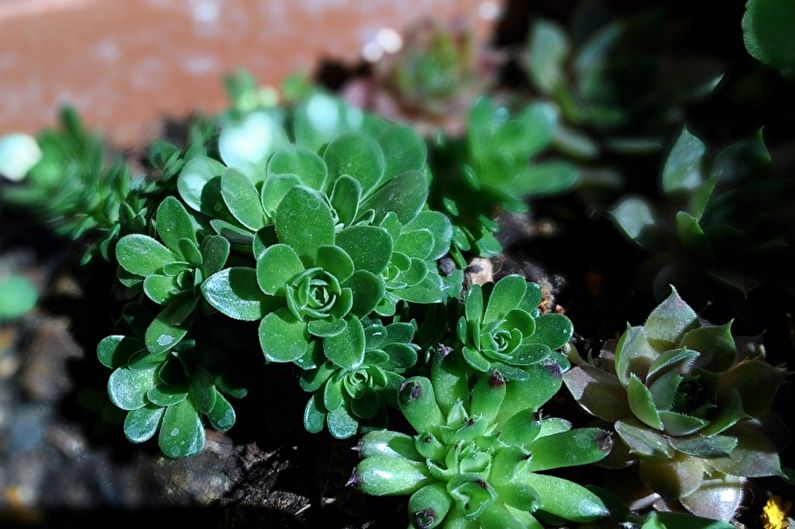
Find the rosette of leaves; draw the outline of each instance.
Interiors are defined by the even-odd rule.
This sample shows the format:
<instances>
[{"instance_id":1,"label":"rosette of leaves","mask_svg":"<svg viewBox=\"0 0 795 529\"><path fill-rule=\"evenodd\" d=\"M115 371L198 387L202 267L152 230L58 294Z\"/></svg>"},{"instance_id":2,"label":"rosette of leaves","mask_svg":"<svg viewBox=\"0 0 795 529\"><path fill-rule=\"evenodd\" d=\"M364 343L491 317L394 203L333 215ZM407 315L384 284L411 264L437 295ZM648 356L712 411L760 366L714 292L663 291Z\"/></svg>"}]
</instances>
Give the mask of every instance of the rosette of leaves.
<instances>
[{"instance_id":1,"label":"rosette of leaves","mask_svg":"<svg viewBox=\"0 0 795 529\"><path fill-rule=\"evenodd\" d=\"M583 5L569 32L553 21L538 18L531 26L521 63L538 95L555 102L560 110L563 122L556 132L554 143L558 150L582 160L595 160L603 149L624 154L641 153L659 150L671 126L681 121L681 116L686 105L707 96L722 78L722 64L715 59L679 49L676 45L682 22L659 10L648 11L626 18L614 19L594 2Z\"/></svg>"},{"instance_id":2,"label":"rosette of leaves","mask_svg":"<svg viewBox=\"0 0 795 529\"><path fill-rule=\"evenodd\" d=\"M184 206L175 197L168 197L161 202L157 210L155 221L156 232L161 241L142 233L131 234L121 238L116 246L116 257L121 269L119 273L121 282L130 288L141 288L148 299L164 307L146 330L144 341L148 350L154 354L163 355L178 344L188 333L194 312L202 299L200 288L205 279L220 270L225 264L230 252L230 244L225 238L215 235L204 237L200 245L193 221Z\"/></svg>"},{"instance_id":3,"label":"rosette of leaves","mask_svg":"<svg viewBox=\"0 0 795 529\"><path fill-rule=\"evenodd\" d=\"M417 362L418 346L412 343L415 328L412 323L398 322L384 325L377 321L370 321L364 326L365 350L363 363L352 368L343 368L328 360L317 367L304 373L301 379L301 385L304 390L313 394L307 404L304 415L304 425L308 432L316 433L326 427L334 438L348 438L363 430L387 426L386 406L396 406L395 398L399 387L404 380L403 373Z\"/></svg>"},{"instance_id":4,"label":"rosette of leaves","mask_svg":"<svg viewBox=\"0 0 795 529\"><path fill-rule=\"evenodd\" d=\"M506 108L496 105L490 98L482 97L470 108L466 137L460 139L442 138L436 148L434 163L433 204L449 213L454 225L452 255L460 266L464 267L463 251L486 257L497 255L502 250L496 235L499 226L491 218L500 209L516 212L527 211L526 199L563 192L576 184L578 171L571 163L558 160L537 161L533 159L548 147L555 133L559 116L553 106L545 103L532 103L514 117Z\"/></svg>"},{"instance_id":5,"label":"rosette of leaves","mask_svg":"<svg viewBox=\"0 0 795 529\"><path fill-rule=\"evenodd\" d=\"M734 143L713 155L699 138L685 128L678 137L663 165L660 185L664 199L656 203L642 196L627 196L616 204L611 213L616 224L632 241L654 254L643 268L653 273L652 284L658 293L669 283L682 285L697 284L706 279L731 287L746 295L754 289L769 280L789 280L776 271L775 263L787 256L795 235L789 227L793 225L793 213L786 199L793 183L772 173L770 156L759 132L752 137ZM765 212L758 215L748 215L750 211Z\"/></svg>"},{"instance_id":6,"label":"rosette of leaves","mask_svg":"<svg viewBox=\"0 0 795 529\"><path fill-rule=\"evenodd\" d=\"M414 437L391 431L372 431L361 439L359 450L364 459L357 465L351 480L363 492L373 495L410 495L408 506L410 527L420 529L437 527L496 528L542 528L541 521L590 521L606 515L607 511L601 500L582 486L541 472L558 468L592 463L606 457L611 445L609 433L593 428L571 430L568 422L554 418L539 418L535 411L560 388L560 372L554 363L533 368L533 374L526 382L506 382L498 370L478 375L470 394L464 364L451 355L433 363L431 379L415 377L406 380L400 388L398 402L403 413L417 433Z\"/></svg>"},{"instance_id":7,"label":"rosette of leaves","mask_svg":"<svg viewBox=\"0 0 795 529\"><path fill-rule=\"evenodd\" d=\"M385 50L383 57L374 64L371 72L366 77L353 79L343 90L345 100L396 121L409 122L423 134L431 134L441 129L451 134L460 134L465 127L467 110L478 95L484 93L494 84L500 60L496 52L479 45L471 28L460 21L448 23L426 18L402 33L402 46L397 50Z\"/></svg>"},{"instance_id":8,"label":"rosette of leaves","mask_svg":"<svg viewBox=\"0 0 795 529\"><path fill-rule=\"evenodd\" d=\"M541 314L539 307L542 295L540 287L518 275L509 275L492 284L471 286L466 295L462 314L457 321L456 334L461 346L461 354L468 365L476 371L485 373L497 369L508 379L526 379L528 375L525 371L527 367L550 358L565 365L566 360L556 351L565 345L572 336L573 326L566 316L553 313Z\"/></svg>"},{"instance_id":9,"label":"rosette of leaves","mask_svg":"<svg viewBox=\"0 0 795 529\"><path fill-rule=\"evenodd\" d=\"M570 393L586 411L612 424L627 450L616 455L628 461L637 461L640 477L644 484L667 502L678 502L693 514L727 521L731 519L741 500L745 478L781 475L777 450L765 434L766 415L786 374L785 370L771 366L760 357L743 355L731 333L731 323L720 326L701 325L696 313L674 292L650 314L643 326L629 327L617 342L614 353L607 352L591 363L581 362L563 376Z\"/></svg>"},{"instance_id":10,"label":"rosette of leaves","mask_svg":"<svg viewBox=\"0 0 795 529\"><path fill-rule=\"evenodd\" d=\"M98 344L97 353L100 363L113 370L108 383L108 393L114 405L128 412L124 422L124 434L132 443L142 443L154 437L159 429L158 444L165 455L175 458L197 454L203 449L205 442L204 419L215 429L222 432L229 430L236 421L235 412L227 397L242 398L246 391L229 384L220 373L220 356L217 351L200 349L191 339L183 341L164 354L149 351L144 340L124 335L110 335Z\"/></svg>"},{"instance_id":11,"label":"rosette of leaves","mask_svg":"<svg viewBox=\"0 0 795 529\"><path fill-rule=\"evenodd\" d=\"M143 231L147 218L147 204L142 194L152 186L141 179L132 179L128 169L120 158L108 163L109 154L101 139L86 129L74 109L66 107L60 113L60 130L44 130L36 137L41 153L39 161L28 170L23 182L0 189L0 202L32 210L58 234L75 240L91 234L91 243L83 257L83 263L88 262L96 253L110 261L115 242L121 234Z\"/></svg>"}]
</instances>

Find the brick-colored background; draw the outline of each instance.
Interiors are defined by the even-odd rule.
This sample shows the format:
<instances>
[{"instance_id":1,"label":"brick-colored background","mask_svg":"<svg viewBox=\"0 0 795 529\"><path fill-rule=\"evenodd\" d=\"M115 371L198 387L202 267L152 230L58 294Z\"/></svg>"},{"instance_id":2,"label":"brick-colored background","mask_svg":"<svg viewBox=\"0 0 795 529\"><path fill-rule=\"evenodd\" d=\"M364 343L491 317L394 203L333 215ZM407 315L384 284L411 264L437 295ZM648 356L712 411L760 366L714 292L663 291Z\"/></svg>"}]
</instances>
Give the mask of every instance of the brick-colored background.
<instances>
[{"instance_id":1,"label":"brick-colored background","mask_svg":"<svg viewBox=\"0 0 795 529\"><path fill-rule=\"evenodd\" d=\"M101 130L119 144L130 145L150 134L162 115L181 116L196 108L212 111L222 108L225 98L219 81L223 73L245 66L263 83L278 84L285 75L298 71L311 73L321 58L333 58L349 62L357 61L368 42L372 42L381 28L401 29L419 17L431 15L444 19L462 15L473 23L481 37L488 34L489 21L498 13L501 2L493 0L0 0L0 133L35 130L53 123L59 105L68 102L77 106L91 126Z\"/></svg>"}]
</instances>

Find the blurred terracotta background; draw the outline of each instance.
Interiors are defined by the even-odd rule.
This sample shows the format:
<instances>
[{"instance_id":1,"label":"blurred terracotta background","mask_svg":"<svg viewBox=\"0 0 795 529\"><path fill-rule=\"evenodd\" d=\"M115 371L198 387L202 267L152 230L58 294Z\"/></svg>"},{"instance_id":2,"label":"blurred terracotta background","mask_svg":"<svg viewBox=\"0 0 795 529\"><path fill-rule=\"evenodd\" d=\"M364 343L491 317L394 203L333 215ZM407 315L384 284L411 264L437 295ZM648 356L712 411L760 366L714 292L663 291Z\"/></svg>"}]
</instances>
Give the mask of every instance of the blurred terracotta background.
<instances>
[{"instance_id":1,"label":"blurred terracotta background","mask_svg":"<svg viewBox=\"0 0 795 529\"><path fill-rule=\"evenodd\" d=\"M32 132L54 123L58 106L69 102L77 107L90 125L108 135L118 145L132 145L151 135L164 115L180 117L195 109L214 111L222 108L226 100L219 80L223 74L244 66L262 83L277 85L286 75L295 72L313 73L322 58L353 64L365 57L378 58L380 46L395 46L395 32L426 15L442 18L464 17L472 23L479 38L487 38L491 24L499 17L503 1L493 0L0 0L0 134L16 131Z\"/></svg>"}]
</instances>

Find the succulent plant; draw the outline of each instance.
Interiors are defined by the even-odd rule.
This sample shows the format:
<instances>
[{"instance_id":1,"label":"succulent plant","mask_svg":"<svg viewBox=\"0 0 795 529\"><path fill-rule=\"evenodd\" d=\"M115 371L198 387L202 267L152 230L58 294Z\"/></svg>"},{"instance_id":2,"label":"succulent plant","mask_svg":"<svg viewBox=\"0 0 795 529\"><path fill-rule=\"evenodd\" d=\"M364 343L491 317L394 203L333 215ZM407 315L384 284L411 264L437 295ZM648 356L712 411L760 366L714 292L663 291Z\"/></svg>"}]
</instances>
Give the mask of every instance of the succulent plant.
<instances>
[{"instance_id":1,"label":"succulent plant","mask_svg":"<svg viewBox=\"0 0 795 529\"><path fill-rule=\"evenodd\" d=\"M566 315L551 313L541 314L539 307L542 296L541 289L537 284L528 282L520 275L509 275L492 284L482 287L476 284L471 286L466 295L463 315L457 320L457 337L461 344L461 353L467 364L474 370L485 373L496 369L505 377L511 379L523 379L527 377L525 368L547 359L554 359L559 362L565 362L564 358L556 351L565 345L572 336L573 327Z\"/></svg>"},{"instance_id":2,"label":"succulent plant","mask_svg":"<svg viewBox=\"0 0 795 529\"><path fill-rule=\"evenodd\" d=\"M744 43L749 54L758 60L773 67L778 68L784 75L791 75L795 65L795 52L793 52L793 38L789 29L795 21L795 10L790 3L780 0L751 0L746 3L746 10L742 20Z\"/></svg>"},{"instance_id":3,"label":"succulent plant","mask_svg":"<svg viewBox=\"0 0 795 529\"><path fill-rule=\"evenodd\" d=\"M497 255L502 249L495 235L499 227L492 217L499 209L522 212L527 210L526 198L558 193L571 188L577 182L577 170L571 163L555 160L536 161L531 159L549 147L557 126L557 113L553 106L543 103L531 104L513 118L505 107L498 106L490 98L482 97L474 103L470 111L466 137L459 139L440 137L433 162L434 174L431 204L449 213L453 223L453 244L452 255L460 266L464 267L463 251L486 257Z\"/></svg>"},{"instance_id":4,"label":"succulent plant","mask_svg":"<svg viewBox=\"0 0 795 529\"><path fill-rule=\"evenodd\" d=\"M521 63L538 94L557 103L562 115L562 123L555 138L555 146L563 152L584 160L597 158L602 149L628 154L660 149L670 126L679 122L685 105L704 97L715 87L722 77L722 64L713 58L674 51L671 42L680 30L671 17L663 17L661 11L647 11L631 17L611 20L609 14L602 12L591 3L574 23L571 36L558 24L550 20L538 19L532 24Z\"/></svg>"},{"instance_id":5,"label":"succulent plant","mask_svg":"<svg viewBox=\"0 0 795 529\"><path fill-rule=\"evenodd\" d=\"M124 422L124 434L132 443L141 443L150 439L159 431L158 443L164 454L170 457L185 457L201 452L205 443L203 416L215 430L225 432L235 424L236 416L227 396L239 398L245 395L245 390L229 386L218 371L221 357L216 351L198 349L193 341L187 340L181 342L164 354L150 352L143 340L123 335L112 335L103 339L98 346L97 353L100 363L113 370L108 383L108 393L114 405L128 412Z\"/></svg>"},{"instance_id":6,"label":"succulent plant","mask_svg":"<svg viewBox=\"0 0 795 529\"><path fill-rule=\"evenodd\" d=\"M413 376L403 383L398 394L398 403L404 415L418 434L413 437L393 431L377 430L364 435L358 446L362 459L350 480L363 492L373 495L411 495L408 504L410 527L420 529L437 527L508 528L541 527L540 519L562 519L581 522L595 519L608 514L601 500L582 486L542 472L552 469L586 464L601 460L609 452L611 444L609 433L593 428L571 430L567 421L550 417L540 418L536 411L560 388L560 371L554 362L533 366L528 380L507 382L498 370L478 375L470 395L465 364L452 354L443 360L439 354L432 365L431 379Z\"/></svg>"},{"instance_id":7,"label":"succulent plant","mask_svg":"<svg viewBox=\"0 0 795 529\"><path fill-rule=\"evenodd\" d=\"M702 141L685 127L673 146L662 168L661 185L664 200L656 203L642 196L629 195L621 199L611 211L614 221L631 240L654 254L643 269L652 271L653 276L649 282L658 293L669 283L680 285L700 283L706 279L727 285L746 295L761 284L771 280L789 281L776 272L776 260L787 255L795 235L790 228L793 224L792 212L784 198L790 193L792 182L771 172L771 159L760 132L751 137L734 143L712 155ZM748 215L747 211L764 211L764 215Z\"/></svg>"},{"instance_id":8,"label":"succulent plant","mask_svg":"<svg viewBox=\"0 0 795 529\"><path fill-rule=\"evenodd\" d=\"M127 235L120 239L116 247L116 257L120 266L120 280L127 287L140 288L151 301L164 307L145 331L145 345L151 353L160 355L165 354L179 343L187 334L194 311L202 299L200 288L205 280L224 266L230 251L230 245L226 238L216 235L205 236L200 244L192 219L183 205L175 197L167 197L159 205L155 219L156 232L165 245L150 236L139 233Z\"/></svg>"},{"instance_id":9,"label":"succulent plant","mask_svg":"<svg viewBox=\"0 0 795 529\"><path fill-rule=\"evenodd\" d=\"M387 47L400 49L386 49L380 59L376 61L367 76L355 78L343 88L343 97L353 104L362 107L399 122L410 122L422 135L432 135L441 130L454 135L460 135L465 128L467 110L476 97L495 84L501 58L496 52L479 45L471 28L461 21L446 23L431 19L424 19L393 39L394 43L387 42Z\"/></svg>"},{"instance_id":10,"label":"succulent plant","mask_svg":"<svg viewBox=\"0 0 795 529\"><path fill-rule=\"evenodd\" d=\"M404 379L403 374L417 362L418 346L412 343L415 328L412 323L396 322L384 325L377 321L364 324L364 360L354 367L342 367L328 360L319 366L304 373L300 379L303 390L314 393L307 404L304 416L304 427L311 432L320 432L326 425L333 438L349 438L359 431L387 425L386 406L396 407L397 391Z\"/></svg>"},{"instance_id":11,"label":"succulent plant","mask_svg":"<svg viewBox=\"0 0 795 529\"><path fill-rule=\"evenodd\" d=\"M110 260L116 239L122 234L142 230L146 223L146 202L141 196L147 186L142 179L132 179L128 169L120 159L107 163L108 154L101 138L87 130L74 109L67 107L60 112L61 130L46 130L41 132L36 140L40 156L35 164L26 166L27 170L24 175L18 175L19 183L0 189L0 200L11 205L30 209L59 234L76 240L87 234L92 234L92 242L82 259L87 262L97 253ZM25 157L29 149L18 146L13 149L4 149L3 158Z\"/></svg>"},{"instance_id":12,"label":"succulent plant","mask_svg":"<svg viewBox=\"0 0 795 529\"><path fill-rule=\"evenodd\" d=\"M670 296L651 313L643 326L629 327L617 342L614 353L606 352L589 364L575 357L577 365L564 375L565 385L585 411L612 424L627 451L622 457L629 461L637 461L640 478L647 487L668 502L678 502L693 514L729 521L738 507L745 478L782 475L777 450L765 434L766 415L786 374L786 370L771 366L757 355L743 355L731 333L731 322L721 326L702 325L696 314L673 290Z\"/></svg>"}]
</instances>

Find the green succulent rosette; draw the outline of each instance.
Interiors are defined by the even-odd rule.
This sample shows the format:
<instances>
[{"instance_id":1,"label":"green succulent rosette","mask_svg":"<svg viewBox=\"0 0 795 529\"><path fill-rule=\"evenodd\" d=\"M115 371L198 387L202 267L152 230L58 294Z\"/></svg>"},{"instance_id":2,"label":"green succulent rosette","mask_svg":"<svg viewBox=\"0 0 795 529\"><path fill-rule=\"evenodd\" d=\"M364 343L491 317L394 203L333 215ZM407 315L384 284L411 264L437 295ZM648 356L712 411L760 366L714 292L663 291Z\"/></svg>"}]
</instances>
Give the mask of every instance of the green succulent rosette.
<instances>
[{"instance_id":1,"label":"green succulent rosette","mask_svg":"<svg viewBox=\"0 0 795 529\"><path fill-rule=\"evenodd\" d=\"M403 414L418 434L412 436L392 431L378 430L365 434L358 446L363 459L356 468L351 481L365 493L373 495L408 495L409 526L418 529L430 529L434 527L509 528L543 527L540 520L561 519L579 522L591 521L608 513L600 499L582 486L542 472L552 469L586 464L601 460L610 450L610 436L600 429L572 429L569 422L554 418L539 418L535 413L561 386L560 372L555 363L534 366L526 381L508 383L497 370L478 376L470 394L465 364L452 355L444 359L437 355L432 365L431 378L415 377L406 380L400 388L398 402Z\"/></svg>"},{"instance_id":2,"label":"green succulent rosette","mask_svg":"<svg viewBox=\"0 0 795 529\"><path fill-rule=\"evenodd\" d=\"M694 311L673 290L670 296L651 313L643 326L629 327L617 342L614 353L605 353L590 363L575 358L576 366L564 375L565 384L581 406L596 417L612 423L625 449L618 457L637 462L640 478L647 487L667 501L678 502L694 514L729 521L740 504L745 478L782 475L777 449L765 434L766 415L786 374L786 370L769 365L759 354L744 354L731 334L731 322L721 326L704 326Z\"/></svg>"}]
</instances>

